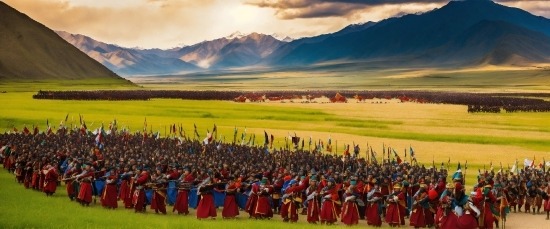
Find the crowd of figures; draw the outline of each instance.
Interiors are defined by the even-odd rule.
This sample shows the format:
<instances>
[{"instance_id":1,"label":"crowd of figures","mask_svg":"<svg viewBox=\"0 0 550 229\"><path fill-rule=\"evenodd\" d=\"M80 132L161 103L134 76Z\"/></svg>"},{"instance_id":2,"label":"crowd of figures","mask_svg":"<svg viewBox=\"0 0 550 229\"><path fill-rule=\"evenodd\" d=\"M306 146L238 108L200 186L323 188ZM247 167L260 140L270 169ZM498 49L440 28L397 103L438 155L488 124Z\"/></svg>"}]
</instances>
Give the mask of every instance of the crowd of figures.
<instances>
[{"instance_id":1,"label":"crowd of figures","mask_svg":"<svg viewBox=\"0 0 550 229\"><path fill-rule=\"evenodd\" d=\"M510 93L506 94L498 93L482 93L448 92L408 91L261 91L253 92L231 91L188 91L166 90L126 90L122 91L110 90L104 91L40 91L32 97L36 99L81 100L148 100L156 98L202 100L227 100L241 102L250 101L250 102L273 101L304 99L311 101L317 98L324 97L328 98L333 102L344 102L348 99L354 98L359 102L368 99L398 99L402 102L434 103L464 105L468 106L468 112L483 112L500 113L501 111L510 112L550 112L550 101L547 100L550 94L544 93Z\"/></svg>"},{"instance_id":2,"label":"crowd of figures","mask_svg":"<svg viewBox=\"0 0 550 229\"><path fill-rule=\"evenodd\" d=\"M478 171L478 179L473 190L465 191L465 173L469 172L466 164L450 172L448 166L420 165L414 160L407 162L370 157L364 158L355 153L339 156L306 150L270 149L266 146L251 146L232 143L211 142L207 145L199 141L174 138L145 138L139 133L134 134L111 132L98 147L95 137L75 129L50 133L7 133L0 135L1 156L4 168L15 175L16 180L25 188L44 192L48 196L54 195L63 184L70 200L85 206L98 203L107 208L119 208L119 201L123 207L141 213L146 212L147 206L156 213L163 214L169 213L187 215L190 208L196 208L196 218L201 219L217 217L217 208L222 208L221 214L223 218L234 218L241 214L254 219L270 219L275 215L280 215L284 222L296 222L302 216L310 223L353 225L364 219L368 225L379 227L385 224L394 227L404 226L408 217L408 225L415 228L425 227L471 229L476 228L491 228L505 224L507 213L511 211L541 214L545 211L548 220L550 209L550 202L548 198L550 174L544 165L540 168L529 166L519 169Z\"/></svg>"}]
</instances>

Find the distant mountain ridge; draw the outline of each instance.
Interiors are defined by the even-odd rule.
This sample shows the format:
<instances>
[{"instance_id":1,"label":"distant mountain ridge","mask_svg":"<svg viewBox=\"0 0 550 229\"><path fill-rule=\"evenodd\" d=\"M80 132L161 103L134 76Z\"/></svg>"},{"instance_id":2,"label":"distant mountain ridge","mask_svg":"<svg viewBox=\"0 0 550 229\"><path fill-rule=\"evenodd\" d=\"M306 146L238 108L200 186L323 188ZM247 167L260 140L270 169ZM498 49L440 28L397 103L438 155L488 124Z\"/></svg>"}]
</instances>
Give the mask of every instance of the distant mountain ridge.
<instances>
[{"instance_id":1,"label":"distant mountain ridge","mask_svg":"<svg viewBox=\"0 0 550 229\"><path fill-rule=\"evenodd\" d=\"M230 36L209 41L205 41L194 45L166 50L156 49L148 49L126 48L98 41L86 36L77 34L72 34L62 31L56 31L58 35L88 55L115 72L124 75L147 75L180 74L188 72L194 72L206 69L221 69L237 67L243 67L256 64L286 42L277 39L270 35L255 33L245 35L238 33L231 34Z\"/></svg>"},{"instance_id":2,"label":"distant mountain ridge","mask_svg":"<svg viewBox=\"0 0 550 229\"><path fill-rule=\"evenodd\" d=\"M78 42L71 42L77 47L115 72L126 75L155 74L174 74L198 71L225 70L239 68L274 68L279 69L305 67L315 64L337 62L360 62L382 68L399 67L463 67L483 65L528 65L532 63L550 62L550 19L533 15L521 9L501 5L489 0L465 0L463 1L451 1L443 7L423 13L405 15L376 22L370 22L350 25L334 33L299 39L285 39L275 34L269 35L254 33L246 35L236 32L229 36L192 45L168 50L153 49L145 50L123 48L95 41L91 39L77 38ZM65 39L69 36L62 35Z\"/></svg>"},{"instance_id":3,"label":"distant mountain ridge","mask_svg":"<svg viewBox=\"0 0 550 229\"><path fill-rule=\"evenodd\" d=\"M478 38L479 42L488 45L494 44L497 40L493 40L516 32L519 27L530 36L530 40L537 43L526 45L519 39L513 50L525 54L521 46L546 46L542 41L547 40L550 33L550 20L543 17L538 17L520 9L503 6L488 0L468 0L466 1L452 1L443 7L420 15L412 14L396 18L387 19L376 24L367 29L338 36L333 36L318 42L300 44L290 52L275 52L270 58L275 61L269 62L270 65L284 66L293 65L306 65L328 61L365 60L386 60L391 61L397 59L402 60L402 65L406 66L411 64L419 66L438 66L447 64L456 65L466 65L480 62L488 53L479 53L476 49L466 46L460 46L462 39L470 37L466 32L481 32L474 29L480 22L489 21L499 24L500 36ZM523 56L523 61L546 61L550 59L550 52L539 52L538 58L533 59L529 56ZM478 53L477 55L458 56L454 53L467 51L471 50ZM480 47L488 51L488 46Z\"/></svg>"},{"instance_id":4,"label":"distant mountain ridge","mask_svg":"<svg viewBox=\"0 0 550 229\"><path fill-rule=\"evenodd\" d=\"M114 82L119 79L121 83L129 84L128 82L115 74L104 66L83 53L76 48L59 37L51 30L9 6L3 2L0 2L0 15L2 15L0 22L0 80L33 80L37 81L58 80L114 79ZM110 48L106 46L102 48Z\"/></svg>"}]
</instances>

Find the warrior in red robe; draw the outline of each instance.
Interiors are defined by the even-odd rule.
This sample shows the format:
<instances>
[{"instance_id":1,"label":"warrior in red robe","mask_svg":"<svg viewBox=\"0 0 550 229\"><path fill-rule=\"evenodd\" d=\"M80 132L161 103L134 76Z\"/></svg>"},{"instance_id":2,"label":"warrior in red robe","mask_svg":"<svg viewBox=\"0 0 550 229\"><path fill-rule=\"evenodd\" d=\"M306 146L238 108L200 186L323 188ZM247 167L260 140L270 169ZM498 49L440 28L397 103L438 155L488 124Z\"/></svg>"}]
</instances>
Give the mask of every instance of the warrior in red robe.
<instances>
[{"instance_id":1,"label":"warrior in red robe","mask_svg":"<svg viewBox=\"0 0 550 229\"><path fill-rule=\"evenodd\" d=\"M380 187L376 184L377 180L373 179L370 183L374 184L373 188L371 190L367 195L367 203L366 214L367 224L371 226L377 227L381 227L382 223L381 215L379 211L380 211L380 205L383 204L383 196L380 190Z\"/></svg>"},{"instance_id":2,"label":"warrior in red robe","mask_svg":"<svg viewBox=\"0 0 550 229\"><path fill-rule=\"evenodd\" d=\"M180 214L184 214L185 215L189 214L189 207L188 203L189 199L189 193L191 189L192 183L195 179L193 175L190 171L189 169L186 169L183 174L180 178L181 182L178 188L178 192L174 206L172 212L177 211L179 215Z\"/></svg>"},{"instance_id":3,"label":"warrior in red robe","mask_svg":"<svg viewBox=\"0 0 550 229\"><path fill-rule=\"evenodd\" d=\"M114 169L112 169L108 177L107 175L106 183L105 187L101 196L101 202L103 207L111 209L114 209L118 207L117 196L117 185L116 187L117 179L117 175Z\"/></svg>"},{"instance_id":4,"label":"warrior in red robe","mask_svg":"<svg viewBox=\"0 0 550 229\"><path fill-rule=\"evenodd\" d=\"M272 196L273 204L273 208L275 213L279 213L280 211L280 199L282 195L281 192L281 190L284 184L283 175L284 174L280 173L273 179L273 192Z\"/></svg>"},{"instance_id":5,"label":"warrior in red robe","mask_svg":"<svg viewBox=\"0 0 550 229\"><path fill-rule=\"evenodd\" d=\"M420 189L414 194L413 199L412 212L410 216L410 226L412 226L416 228L421 228L426 227L427 223L426 222L426 212L429 211L429 201L427 188L426 184L422 183L420 185Z\"/></svg>"},{"instance_id":6,"label":"warrior in red robe","mask_svg":"<svg viewBox=\"0 0 550 229\"><path fill-rule=\"evenodd\" d=\"M157 169L156 173L152 178L152 183L150 184L153 190L153 196L151 202L151 209L154 210L157 215L159 213L166 214L166 196L167 184L166 175L162 174L160 169Z\"/></svg>"},{"instance_id":7,"label":"warrior in red robe","mask_svg":"<svg viewBox=\"0 0 550 229\"><path fill-rule=\"evenodd\" d=\"M45 170L42 171L45 177L44 188L44 192L45 192L47 196L52 196L54 192L55 193L57 186L58 175L57 171L54 166L47 165Z\"/></svg>"},{"instance_id":8,"label":"warrior in red robe","mask_svg":"<svg viewBox=\"0 0 550 229\"><path fill-rule=\"evenodd\" d=\"M260 183L258 187L257 194L257 200L254 209L254 216L257 218L265 218L269 219L273 217L273 211L271 207L269 198L271 195L273 191L273 186L268 184L267 180L268 179L264 177Z\"/></svg>"},{"instance_id":9,"label":"warrior in red robe","mask_svg":"<svg viewBox=\"0 0 550 229\"><path fill-rule=\"evenodd\" d=\"M234 218L239 215L238 206L237 207L236 196L237 187L233 177L229 177L229 183L227 184L225 192L226 192L225 200L224 201L224 205L222 213L222 217L225 219L226 218Z\"/></svg>"},{"instance_id":10,"label":"warrior in red robe","mask_svg":"<svg viewBox=\"0 0 550 229\"><path fill-rule=\"evenodd\" d=\"M544 203L544 211L545 211L547 216L546 219L546 220L550 220L550 185L549 183L545 183L546 187L543 188L543 190L546 194L547 195L543 195L546 197Z\"/></svg>"},{"instance_id":11,"label":"warrior in red robe","mask_svg":"<svg viewBox=\"0 0 550 229\"><path fill-rule=\"evenodd\" d=\"M257 178L255 178L255 183L252 183L250 186L251 191L249 193L249 197L246 203L245 210L249 214L249 218L255 218L256 208L260 191L260 186L258 182L260 180Z\"/></svg>"},{"instance_id":12,"label":"warrior in red robe","mask_svg":"<svg viewBox=\"0 0 550 229\"><path fill-rule=\"evenodd\" d=\"M396 183L393 187L393 192L389 195L387 199L388 205L386 210L385 221L392 227L397 227L405 224L404 218L405 210L406 212L405 205L405 195L401 190L402 188L400 183Z\"/></svg>"},{"instance_id":13,"label":"warrior in red robe","mask_svg":"<svg viewBox=\"0 0 550 229\"><path fill-rule=\"evenodd\" d=\"M123 172L119 179L121 179L120 190L118 198L119 199L123 201L125 208L129 209L133 208L132 199L132 192L131 188L132 184L131 180L133 176L133 172L129 171L129 167L125 167Z\"/></svg>"},{"instance_id":14,"label":"warrior in red robe","mask_svg":"<svg viewBox=\"0 0 550 229\"><path fill-rule=\"evenodd\" d=\"M349 226L353 225L358 224L359 220L359 213L357 203L357 197L354 193L354 189L356 184L354 180L350 180L351 185L346 189L344 196L344 202L342 206L341 221L344 224Z\"/></svg>"},{"instance_id":15,"label":"warrior in red robe","mask_svg":"<svg viewBox=\"0 0 550 229\"><path fill-rule=\"evenodd\" d=\"M476 195L475 200L478 204L477 205L480 210L479 225L479 229L492 229L494 221L495 221L491 207L497 202L497 200L491 191L491 185L486 185L482 188L478 188Z\"/></svg>"},{"instance_id":16,"label":"warrior in red robe","mask_svg":"<svg viewBox=\"0 0 550 229\"><path fill-rule=\"evenodd\" d=\"M309 186L306 190L307 202L307 219L308 223L316 224L319 220L320 207L319 200L318 195L319 197L319 188L317 184L317 180L313 177L311 177Z\"/></svg>"},{"instance_id":17,"label":"warrior in red robe","mask_svg":"<svg viewBox=\"0 0 550 229\"><path fill-rule=\"evenodd\" d=\"M91 182L94 175L93 169L91 168L90 164L86 164L84 170L80 174L76 176L76 181L80 181L80 185L79 192L77 198L77 199L81 204L82 205L89 206L92 200L92 186Z\"/></svg>"},{"instance_id":18,"label":"warrior in red robe","mask_svg":"<svg viewBox=\"0 0 550 229\"><path fill-rule=\"evenodd\" d=\"M303 201L302 196L302 191L306 189L307 186L309 186L309 178L305 178L300 184L295 180L290 181L289 187L284 191L283 199L281 209L281 216L284 222L298 222L298 209L301 205Z\"/></svg>"},{"instance_id":19,"label":"warrior in red robe","mask_svg":"<svg viewBox=\"0 0 550 229\"><path fill-rule=\"evenodd\" d=\"M202 184L198 186L198 188L197 192L201 197L197 207L196 214L198 219L203 219L208 218L210 217L214 219L217 215L213 195L212 193L214 186L211 182L212 182L211 178L207 178Z\"/></svg>"},{"instance_id":20,"label":"warrior in red robe","mask_svg":"<svg viewBox=\"0 0 550 229\"><path fill-rule=\"evenodd\" d=\"M143 170L138 176L133 185L135 186L135 191L133 192L132 203L133 203L135 212L145 212L146 208L146 199L145 192L144 187L145 189L145 184L149 181L150 177L149 178L149 173L147 170Z\"/></svg>"},{"instance_id":21,"label":"warrior in red robe","mask_svg":"<svg viewBox=\"0 0 550 229\"><path fill-rule=\"evenodd\" d=\"M337 191L338 186L335 184L335 180L331 178L328 180L327 185L321 191L322 203L321 208L320 219L322 224L334 224L337 220L337 218L340 213L340 207L341 203L339 199L338 190Z\"/></svg>"}]
</instances>

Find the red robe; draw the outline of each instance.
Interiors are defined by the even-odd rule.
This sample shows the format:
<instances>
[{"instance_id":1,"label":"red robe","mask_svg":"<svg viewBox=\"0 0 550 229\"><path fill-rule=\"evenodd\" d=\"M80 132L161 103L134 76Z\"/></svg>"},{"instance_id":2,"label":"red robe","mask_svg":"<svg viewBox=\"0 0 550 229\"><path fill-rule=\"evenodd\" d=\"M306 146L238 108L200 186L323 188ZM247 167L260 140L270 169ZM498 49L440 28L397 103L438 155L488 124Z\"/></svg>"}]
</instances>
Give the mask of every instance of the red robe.
<instances>
[{"instance_id":1,"label":"red robe","mask_svg":"<svg viewBox=\"0 0 550 229\"><path fill-rule=\"evenodd\" d=\"M475 201L479 204L478 205L479 210L480 208L481 214L479 218L479 228L482 229L492 229L494 224L495 219L491 210L491 205L495 203L496 203L497 200L492 193L493 192L488 192L488 196L484 196L482 193L482 187L477 190Z\"/></svg>"},{"instance_id":2,"label":"red robe","mask_svg":"<svg viewBox=\"0 0 550 229\"><path fill-rule=\"evenodd\" d=\"M136 180L134 185L137 186L134 188L136 188L133 194L132 202L134 206L135 211L138 212L145 212L146 202L145 203L146 199L145 192L142 187L149 179L149 173L147 172L143 172L145 173L140 174L138 178Z\"/></svg>"},{"instance_id":3,"label":"red robe","mask_svg":"<svg viewBox=\"0 0 550 229\"><path fill-rule=\"evenodd\" d=\"M121 182L119 195L118 198L119 199L123 201L125 208L132 208L131 194L129 178L124 178Z\"/></svg>"},{"instance_id":4,"label":"red robe","mask_svg":"<svg viewBox=\"0 0 550 229\"><path fill-rule=\"evenodd\" d=\"M336 222L337 218L340 213L340 203L336 185L330 189L328 189L321 193L323 200L321 208L320 217L321 223L327 223L331 224Z\"/></svg>"},{"instance_id":5,"label":"red robe","mask_svg":"<svg viewBox=\"0 0 550 229\"><path fill-rule=\"evenodd\" d=\"M153 196L151 202L151 209L156 211L156 213L160 212L161 213L166 214L166 188L164 184L160 184L155 187L154 190Z\"/></svg>"},{"instance_id":6,"label":"red robe","mask_svg":"<svg viewBox=\"0 0 550 229\"><path fill-rule=\"evenodd\" d=\"M447 227L443 227L440 229L453 229L458 227L460 229L477 229L478 227L478 222L475 216L475 212L471 210L468 210L463 213L465 214L461 216L456 219L456 224L451 220L451 222L447 223L452 225Z\"/></svg>"},{"instance_id":7,"label":"red robe","mask_svg":"<svg viewBox=\"0 0 550 229\"><path fill-rule=\"evenodd\" d=\"M112 208L117 208L118 206L117 197L116 176L117 175L113 175L109 176L102 194L101 197L101 202L103 207Z\"/></svg>"},{"instance_id":8,"label":"red robe","mask_svg":"<svg viewBox=\"0 0 550 229\"><path fill-rule=\"evenodd\" d=\"M89 204L92 200L92 187L91 180L90 180L93 175L93 173L87 172L87 173L80 177L79 179L83 180L82 181L80 184L80 190L78 196L78 200L79 200L83 203Z\"/></svg>"},{"instance_id":9,"label":"red robe","mask_svg":"<svg viewBox=\"0 0 550 229\"><path fill-rule=\"evenodd\" d=\"M404 225L405 221L404 222L405 208L405 196L403 192L399 192L398 194L393 193L395 194L393 195L397 197L397 201L396 201L392 198L388 198L389 202L386 211L385 221L391 226L395 226Z\"/></svg>"},{"instance_id":10,"label":"red robe","mask_svg":"<svg viewBox=\"0 0 550 229\"><path fill-rule=\"evenodd\" d=\"M375 191L373 195L373 198L379 198L379 200L375 201L367 201L366 212L366 214L367 224L372 226L379 227L382 225L382 220L379 211L379 205L381 202L383 196L381 192L377 191Z\"/></svg>"},{"instance_id":11,"label":"red robe","mask_svg":"<svg viewBox=\"0 0 550 229\"><path fill-rule=\"evenodd\" d=\"M287 219L291 222L298 222L298 211L297 209L303 200L302 195L302 191L306 189L309 184L309 178L305 178L298 186L289 187L284 193L290 197L283 200L283 203L281 207L281 216L283 219Z\"/></svg>"},{"instance_id":12,"label":"red robe","mask_svg":"<svg viewBox=\"0 0 550 229\"><path fill-rule=\"evenodd\" d=\"M258 200L258 196L260 191L259 189L259 185L256 183L252 184L252 185L248 200L247 200L245 208L245 211L248 212L250 217L256 217L256 208Z\"/></svg>"},{"instance_id":13,"label":"red robe","mask_svg":"<svg viewBox=\"0 0 550 229\"><path fill-rule=\"evenodd\" d=\"M188 203L189 199L189 191L188 187L184 187L186 188L178 188L178 193L176 199L176 201L173 208L173 212L177 210L178 214L185 214L185 215L189 214L189 207ZM183 182L188 183L189 183L193 182L195 178L193 176L190 172L189 174L185 176Z\"/></svg>"},{"instance_id":14,"label":"red robe","mask_svg":"<svg viewBox=\"0 0 550 229\"><path fill-rule=\"evenodd\" d=\"M414 207L413 205L412 212L410 218L410 226L417 227L422 227L420 228L426 227L427 223L426 220L426 216L428 209L422 206L428 204L428 193L425 191L418 194L414 201L418 202L417 203Z\"/></svg>"},{"instance_id":15,"label":"red robe","mask_svg":"<svg viewBox=\"0 0 550 229\"><path fill-rule=\"evenodd\" d=\"M345 201L342 207L342 209L341 222L345 224L346 225L353 225L358 224L359 220L359 216L358 207L355 200L347 200L349 201Z\"/></svg>"},{"instance_id":16,"label":"red robe","mask_svg":"<svg viewBox=\"0 0 550 229\"><path fill-rule=\"evenodd\" d=\"M236 202L235 190L237 188L235 184L227 186L226 196L224 201L224 205L222 213L222 217L227 218L233 218L239 215L238 206Z\"/></svg>"},{"instance_id":17,"label":"red robe","mask_svg":"<svg viewBox=\"0 0 550 229\"><path fill-rule=\"evenodd\" d=\"M297 206L295 202L294 201L294 197L292 196L295 196L299 194L298 186L294 186L286 189L285 193L288 197L283 199L282 201L281 212L281 217L285 220L289 220L292 222L296 222L298 219Z\"/></svg>"},{"instance_id":18,"label":"red robe","mask_svg":"<svg viewBox=\"0 0 550 229\"><path fill-rule=\"evenodd\" d=\"M47 193L51 193L51 194L55 193L57 186L58 174L55 168L49 169L51 170L46 171L45 178L44 192Z\"/></svg>"},{"instance_id":19,"label":"red robe","mask_svg":"<svg viewBox=\"0 0 550 229\"><path fill-rule=\"evenodd\" d=\"M316 196L311 199L307 201L307 221L310 223L315 223L319 222L320 206L318 199L317 201L317 196ZM314 193L314 192L318 192L317 187L315 186L310 186L307 191L306 193L306 197L308 197Z\"/></svg>"},{"instance_id":20,"label":"red robe","mask_svg":"<svg viewBox=\"0 0 550 229\"><path fill-rule=\"evenodd\" d=\"M198 191L200 193L201 197L201 198L198 204L197 211L196 209L197 218L200 219L211 217L216 217L217 215L213 196L212 192L211 187L200 187Z\"/></svg>"},{"instance_id":21,"label":"red robe","mask_svg":"<svg viewBox=\"0 0 550 229\"><path fill-rule=\"evenodd\" d=\"M269 186L261 185L257 187L258 191L258 194L256 203L254 209L254 217L272 218L273 216L273 210L271 207L269 198L273 191L273 188Z\"/></svg>"}]
</instances>

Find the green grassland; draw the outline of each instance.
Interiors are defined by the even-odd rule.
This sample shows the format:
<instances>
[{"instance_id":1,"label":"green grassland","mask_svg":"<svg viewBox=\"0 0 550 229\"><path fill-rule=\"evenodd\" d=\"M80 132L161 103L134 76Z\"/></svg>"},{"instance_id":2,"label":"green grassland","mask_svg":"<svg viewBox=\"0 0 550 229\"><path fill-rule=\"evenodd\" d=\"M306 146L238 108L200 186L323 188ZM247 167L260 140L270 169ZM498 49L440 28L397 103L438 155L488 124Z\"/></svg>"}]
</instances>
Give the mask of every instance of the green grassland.
<instances>
[{"instance_id":1,"label":"green grassland","mask_svg":"<svg viewBox=\"0 0 550 229\"><path fill-rule=\"evenodd\" d=\"M322 90L330 89L385 90L390 89L401 90L405 89L459 91L546 91L550 90L550 67L546 66L519 67L515 68L496 67L452 68L441 68L437 69L423 68L373 68L363 63L356 63L352 64L331 64L315 66L304 68L276 70L246 70L204 73L193 73L185 75L133 77L132 81L150 88L161 88L199 90L213 89L220 90L251 90L266 89L277 90L286 89L291 90L295 89Z\"/></svg>"},{"instance_id":2,"label":"green grassland","mask_svg":"<svg viewBox=\"0 0 550 229\"><path fill-rule=\"evenodd\" d=\"M51 197L46 197L44 193L26 189L14 181L14 176L1 168L0 173L0 181L2 185L0 192L2 199L0 203L0 214L2 218L0 222L0 228L279 228L283 226L287 228L316 228L304 222L300 222L296 224L284 224L280 219L264 220L250 220L242 211L239 219L229 220L222 220L220 216L215 220L197 220L194 215L183 216L171 213L171 207L167 207L169 215L156 215L147 209L148 213L144 214L136 213L132 210L128 210L120 207L123 203L119 202L119 208L114 210L103 209L99 204L93 204L89 207L82 207L78 203L70 201L64 190L65 186L58 187L57 192Z\"/></svg>"},{"instance_id":3,"label":"green grassland","mask_svg":"<svg viewBox=\"0 0 550 229\"><path fill-rule=\"evenodd\" d=\"M69 114L67 125L74 126L79 124L79 114L83 115L89 128L98 128L103 122L106 126L116 118L120 128L125 127L133 131L141 131L146 117L149 130L158 131L164 136L168 125L181 124L188 135L192 136L194 123L202 137L216 124L218 128L219 138L232 142L234 128L238 127L238 139L246 128L247 138L255 133L257 145L263 143L263 130L275 136L275 146L284 146L285 136L296 134L306 139L306 149L308 139L327 141L330 136L338 146L337 154L342 154L344 144L360 144L363 157L367 144L377 151L380 161L382 145L394 147L404 157L403 150L413 146L419 162L429 167L434 161L437 167L451 161L449 168L452 172L457 164L468 162L466 177L468 188L475 184L478 169L489 169L489 162L493 163L496 172L502 164L505 170L519 159L520 166L524 158L535 159L538 164L543 158L550 159L550 113L468 114L465 106L433 104L399 103L395 101L380 100L375 103L357 103L351 100L345 104L311 103L236 103L228 101L195 101L171 99L155 99L148 101L78 101L34 100L31 96L39 90L137 89L133 85L111 87L104 82L88 81L53 81L49 82L36 82L0 83L0 101L2 111L0 115L0 131L11 131L14 126L21 130L25 124L29 127L37 124L41 131L45 130L47 119L54 127ZM182 217L174 215L162 216L135 214L131 211L120 209L109 211L97 206L83 208L67 199L62 186L53 198L46 198L43 194L24 189L13 181L13 176L0 170L0 195L5 200L0 202L1 228L144 228L212 228L217 227L242 228L245 222L247 227L279 228L283 227L308 228L307 223L287 224L280 222L239 219L234 221L215 220L199 221L190 216ZM154 88L173 88L173 85L158 86L145 85L145 89Z\"/></svg>"}]
</instances>

